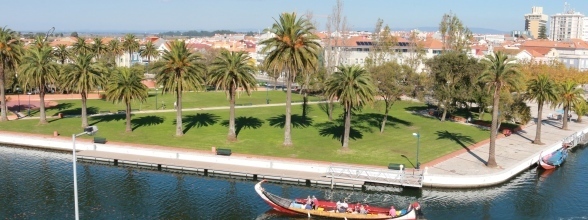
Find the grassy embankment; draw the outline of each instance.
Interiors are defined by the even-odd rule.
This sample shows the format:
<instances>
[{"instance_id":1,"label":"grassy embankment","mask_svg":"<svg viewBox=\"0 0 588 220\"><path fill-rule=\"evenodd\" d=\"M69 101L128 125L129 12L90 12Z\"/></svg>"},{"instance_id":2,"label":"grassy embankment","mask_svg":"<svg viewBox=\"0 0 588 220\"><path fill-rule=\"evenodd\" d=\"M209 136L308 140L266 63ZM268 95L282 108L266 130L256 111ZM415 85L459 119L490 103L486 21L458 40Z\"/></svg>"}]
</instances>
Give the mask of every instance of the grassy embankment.
<instances>
[{"instance_id":1,"label":"grassy embankment","mask_svg":"<svg viewBox=\"0 0 588 220\"><path fill-rule=\"evenodd\" d=\"M349 150L342 150L340 140L343 133L343 120L329 121L323 104L310 105L306 118L302 116L302 105L293 106L293 147L283 147L283 121L284 107L261 107L236 109L237 120L238 142L226 143L228 110L184 111L183 116L185 136L175 138L175 112L163 112L133 115L133 133L124 133L125 122L124 115L90 117L90 123L99 127L97 136L104 137L109 141L124 142L186 148L210 151L211 146L219 148L230 148L236 153L316 160L340 163L379 165L386 166L389 162L402 163L410 167L415 163L417 142L412 132L420 132L420 162L425 163L489 137L489 132L474 127L452 122L441 122L437 119L414 114L414 110L423 110L427 107L421 103L407 102L396 102L393 107L384 133L379 133L380 123L383 116L383 109L378 105L367 108L353 116L351 139ZM63 118L61 119L49 119L50 123L46 125L37 125L38 120L17 120L0 123L0 130L50 135L56 130L63 136L81 132L81 120L77 118ZM184 108L192 108L218 106L228 106L224 93L220 92L186 94ZM60 103L59 107L50 109L48 115L55 115L59 113L73 114L79 111L79 100L67 100ZM99 100L91 100L88 105L96 111L125 109L121 105ZM257 92L252 97L242 96L236 103L265 104L266 92ZM283 103L286 99L282 92L275 91L268 94L273 103ZM168 109L173 108L173 95L160 96L157 98L168 104ZM336 103L335 115L339 118L342 113L341 107ZM302 96L295 95L293 101L302 101ZM154 94L147 101L155 103ZM149 108L146 103L141 107ZM484 159L487 155L478 155ZM310 100L319 100L314 97Z\"/></svg>"}]
</instances>

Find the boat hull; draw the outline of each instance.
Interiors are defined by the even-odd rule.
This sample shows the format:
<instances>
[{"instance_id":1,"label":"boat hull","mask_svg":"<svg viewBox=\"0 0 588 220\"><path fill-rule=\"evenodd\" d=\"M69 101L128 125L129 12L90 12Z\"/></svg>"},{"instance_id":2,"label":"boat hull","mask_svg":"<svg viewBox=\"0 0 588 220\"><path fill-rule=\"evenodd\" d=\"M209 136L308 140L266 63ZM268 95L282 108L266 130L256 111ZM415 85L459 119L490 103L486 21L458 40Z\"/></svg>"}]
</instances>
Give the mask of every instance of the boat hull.
<instances>
[{"instance_id":1,"label":"boat hull","mask_svg":"<svg viewBox=\"0 0 588 220\"><path fill-rule=\"evenodd\" d=\"M540 158L538 162L539 164L542 168L547 170L554 169L557 167L562 165L566 158L568 153L566 147L563 147L551 153L540 157Z\"/></svg>"},{"instance_id":2,"label":"boat hull","mask_svg":"<svg viewBox=\"0 0 588 220\"><path fill-rule=\"evenodd\" d=\"M272 194L265 191L261 185L266 180L263 180L255 185L255 190L260 197L275 210L283 213L311 217L319 217L340 219L357 220L361 219L368 220L388 220L395 219L407 220L416 219L416 212L421 207L417 204L416 208L411 208L408 212L403 215L393 217L383 213L370 214L348 213L341 213L333 211L328 211L319 203L319 207L323 209L314 210L312 209L306 209L292 205L291 204L296 204L298 205L303 203L298 203L294 200L285 199ZM292 203L287 205L286 204L290 202Z\"/></svg>"}]
</instances>

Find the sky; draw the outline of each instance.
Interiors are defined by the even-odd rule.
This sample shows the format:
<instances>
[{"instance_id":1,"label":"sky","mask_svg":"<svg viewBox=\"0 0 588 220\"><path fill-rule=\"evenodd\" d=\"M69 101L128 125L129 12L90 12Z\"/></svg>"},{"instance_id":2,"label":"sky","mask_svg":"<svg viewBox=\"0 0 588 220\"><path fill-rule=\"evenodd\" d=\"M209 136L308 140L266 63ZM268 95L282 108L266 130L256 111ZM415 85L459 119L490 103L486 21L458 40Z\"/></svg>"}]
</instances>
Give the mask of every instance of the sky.
<instances>
[{"instance_id":1,"label":"sky","mask_svg":"<svg viewBox=\"0 0 588 220\"><path fill-rule=\"evenodd\" d=\"M324 30L327 16L331 15L337 0L103 0L97 1L75 0L39 0L13 1L3 0L0 16L0 26L19 31L45 32L55 26L55 34L74 31L83 32L153 32L199 30L231 30L238 31L261 30L271 25L281 12L295 12L302 14L310 11L314 14L318 30ZM542 6L545 14L550 15L563 12L565 1L577 12L588 14L588 0L411 0L343 0L343 13L347 18L349 26L354 30L373 30L377 19L380 18L393 29L408 29L420 27L437 27L443 14L453 12L470 28L485 28L503 31L520 30L524 29L524 14L531 13L531 6Z\"/></svg>"}]
</instances>

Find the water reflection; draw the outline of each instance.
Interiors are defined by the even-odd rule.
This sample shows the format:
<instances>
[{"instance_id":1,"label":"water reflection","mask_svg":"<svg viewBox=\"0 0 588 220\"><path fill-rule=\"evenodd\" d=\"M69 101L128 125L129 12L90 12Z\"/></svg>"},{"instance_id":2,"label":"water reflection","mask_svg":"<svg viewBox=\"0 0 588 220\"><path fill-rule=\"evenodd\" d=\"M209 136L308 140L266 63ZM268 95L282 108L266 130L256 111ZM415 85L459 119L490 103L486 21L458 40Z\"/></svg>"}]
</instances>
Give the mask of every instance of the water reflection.
<instances>
[{"instance_id":1,"label":"water reflection","mask_svg":"<svg viewBox=\"0 0 588 220\"><path fill-rule=\"evenodd\" d=\"M315 195L319 198L367 203L373 206L390 206L403 207L414 201L420 201L427 219L546 219L586 217L588 212L582 205L588 202L588 195L586 191L588 174L584 168L588 166L587 151L583 149L574 149L563 166L553 171L545 171L534 168L522 173L509 182L499 186L480 189L407 189L370 187L368 192L348 190L335 190L269 183L263 186L269 191L285 198L297 198ZM78 163L78 174L80 213L82 219L297 219L272 211L256 194L253 189L254 182L231 179L213 178L179 173L159 172L134 168L82 163ZM73 196L71 154L6 147L0 147L0 219L73 219Z\"/></svg>"}]
</instances>

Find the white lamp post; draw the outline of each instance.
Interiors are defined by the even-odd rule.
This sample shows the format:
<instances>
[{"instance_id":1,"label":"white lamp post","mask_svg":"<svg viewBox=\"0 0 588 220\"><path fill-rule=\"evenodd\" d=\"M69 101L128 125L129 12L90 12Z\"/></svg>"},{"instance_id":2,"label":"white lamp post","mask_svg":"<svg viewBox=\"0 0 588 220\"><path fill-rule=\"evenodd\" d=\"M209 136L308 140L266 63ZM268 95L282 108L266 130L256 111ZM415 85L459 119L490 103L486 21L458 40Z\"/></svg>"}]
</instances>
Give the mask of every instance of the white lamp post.
<instances>
[{"instance_id":1,"label":"white lamp post","mask_svg":"<svg viewBox=\"0 0 588 220\"><path fill-rule=\"evenodd\" d=\"M413 136L417 137L417 143L416 160L416 169L418 170L420 169L419 156L420 140L420 133L418 132L416 133L412 133Z\"/></svg>"},{"instance_id":2,"label":"white lamp post","mask_svg":"<svg viewBox=\"0 0 588 220\"><path fill-rule=\"evenodd\" d=\"M98 130L97 126L89 126L85 128L84 127L84 132L77 134L72 134L73 150L72 149L73 155L73 160L72 158L73 164L73 168L74 188L74 192L75 212L75 220L79 220L78 196L77 184L77 180L76 159L76 137L87 134L87 135L91 135L95 134Z\"/></svg>"}]
</instances>

